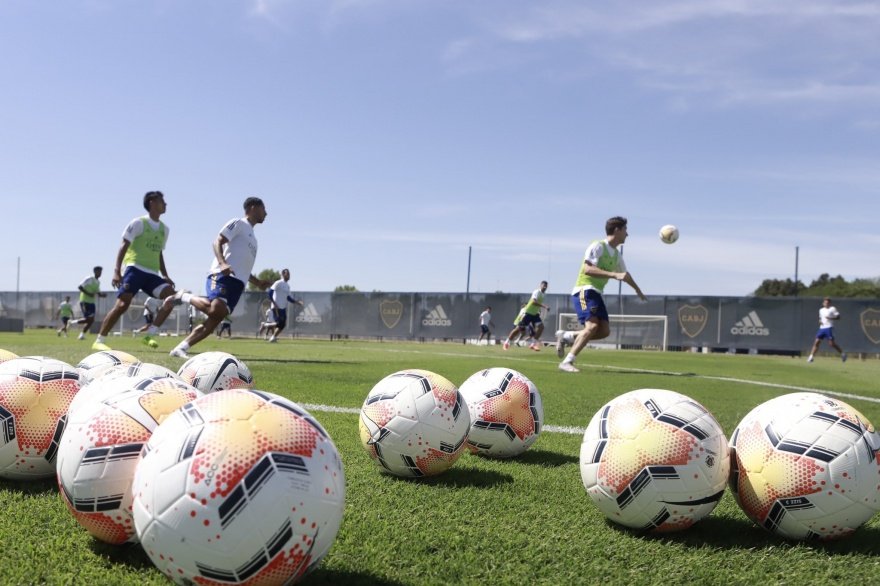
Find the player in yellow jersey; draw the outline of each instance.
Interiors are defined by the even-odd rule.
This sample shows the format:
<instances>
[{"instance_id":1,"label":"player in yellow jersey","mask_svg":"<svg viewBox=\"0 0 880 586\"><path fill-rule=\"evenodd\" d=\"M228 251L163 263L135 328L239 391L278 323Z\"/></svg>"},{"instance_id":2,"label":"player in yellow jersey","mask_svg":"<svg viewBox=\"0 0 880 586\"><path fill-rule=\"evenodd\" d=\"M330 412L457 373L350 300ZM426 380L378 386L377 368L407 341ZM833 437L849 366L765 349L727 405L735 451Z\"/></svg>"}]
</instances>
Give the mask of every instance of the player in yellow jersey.
<instances>
[{"instance_id":1,"label":"player in yellow jersey","mask_svg":"<svg viewBox=\"0 0 880 586\"><path fill-rule=\"evenodd\" d=\"M118 251L112 282L113 286L118 288L116 303L105 317L99 334L92 348L99 351L109 349L105 342L105 338L121 315L128 309L134 296L142 289L148 296L163 299L175 293L173 281L168 277L163 253L170 229L159 219L168 207L161 191L150 191L143 197L143 205L148 214L133 219L124 230L122 237L122 243ZM159 345L154 339L158 334L159 328L173 309L171 305L160 307L154 320L144 338L144 343L154 348Z\"/></svg>"},{"instance_id":2,"label":"player in yellow jersey","mask_svg":"<svg viewBox=\"0 0 880 586\"><path fill-rule=\"evenodd\" d=\"M74 320L70 320L69 324L83 324L82 332L78 336L78 340L84 340L86 334L89 330L95 319L96 309L96 297L106 297L106 293L100 292L100 284L99 280L103 270L101 266L95 266L93 269L93 274L87 277L79 284L78 288L80 292L79 300L82 317Z\"/></svg>"},{"instance_id":3,"label":"player in yellow jersey","mask_svg":"<svg viewBox=\"0 0 880 586\"><path fill-rule=\"evenodd\" d=\"M587 249L572 294L572 302L579 321L584 327L571 342L572 346L570 351L559 365L559 369L568 372L579 372L573 361L589 341L604 339L610 334L609 316L601 294L608 279L620 280L631 286L642 300L646 298L626 268L618 247L624 243L628 235L627 222L626 218L615 216L606 221L606 239L594 241ZM557 354L561 356L564 352L565 336L574 332L567 332L557 335Z\"/></svg>"}]
</instances>

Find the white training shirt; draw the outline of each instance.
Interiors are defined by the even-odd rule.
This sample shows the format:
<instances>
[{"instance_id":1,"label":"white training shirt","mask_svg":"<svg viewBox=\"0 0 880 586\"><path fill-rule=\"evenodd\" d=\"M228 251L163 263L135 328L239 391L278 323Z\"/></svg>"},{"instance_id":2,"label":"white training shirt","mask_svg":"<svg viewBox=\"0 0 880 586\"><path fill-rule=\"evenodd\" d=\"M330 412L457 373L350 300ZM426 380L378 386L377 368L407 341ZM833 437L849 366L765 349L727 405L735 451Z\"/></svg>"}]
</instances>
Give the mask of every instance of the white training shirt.
<instances>
[{"instance_id":1,"label":"white training shirt","mask_svg":"<svg viewBox=\"0 0 880 586\"><path fill-rule=\"evenodd\" d=\"M228 240L223 249L223 255L225 262L231 266L233 272L232 276L247 284L255 262L258 246L253 228L246 218L231 219L218 233ZM216 258L212 262L210 274L217 274L221 272L219 264Z\"/></svg>"},{"instance_id":2,"label":"white training shirt","mask_svg":"<svg viewBox=\"0 0 880 586\"><path fill-rule=\"evenodd\" d=\"M123 239L130 243L136 238L142 234L144 230L143 220L146 219L149 223L153 230L158 230L160 226L160 221L154 221L148 216L141 216L135 218L127 225L122 234ZM158 271L144 267L140 265L134 264L134 266L144 272L160 276L162 276ZM164 234L166 239L163 243L163 249L168 240L170 230L166 224ZM131 263L122 266L123 272Z\"/></svg>"},{"instance_id":3,"label":"white training shirt","mask_svg":"<svg viewBox=\"0 0 880 586\"><path fill-rule=\"evenodd\" d=\"M480 324L484 326L489 326L490 324L491 318L491 314L488 310L484 310L480 315Z\"/></svg>"},{"instance_id":4,"label":"white training shirt","mask_svg":"<svg viewBox=\"0 0 880 586\"><path fill-rule=\"evenodd\" d=\"M827 308L823 307L819 309L819 313L820 327L824 328L833 327L833 321L839 317L839 313L833 305Z\"/></svg>"},{"instance_id":5,"label":"white training shirt","mask_svg":"<svg viewBox=\"0 0 880 586\"><path fill-rule=\"evenodd\" d=\"M623 256L619 248L615 249L605 240L594 241L585 251L584 260L581 264L581 270L583 270L583 264L588 261L591 266L599 267L599 260L605 252L607 246L609 255L616 255L616 267L610 272L625 272L627 271ZM575 285L572 290L572 295L578 295L581 290L594 289L601 293L602 290L589 283L582 285Z\"/></svg>"},{"instance_id":6,"label":"white training shirt","mask_svg":"<svg viewBox=\"0 0 880 586\"><path fill-rule=\"evenodd\" d=\"M273 294L272 298L277 308L283 310L287 309L289 302L288 297L290 293L290 289L289 282L280 279L275 281L271 287Z\"/></svg>"}]
</instances>

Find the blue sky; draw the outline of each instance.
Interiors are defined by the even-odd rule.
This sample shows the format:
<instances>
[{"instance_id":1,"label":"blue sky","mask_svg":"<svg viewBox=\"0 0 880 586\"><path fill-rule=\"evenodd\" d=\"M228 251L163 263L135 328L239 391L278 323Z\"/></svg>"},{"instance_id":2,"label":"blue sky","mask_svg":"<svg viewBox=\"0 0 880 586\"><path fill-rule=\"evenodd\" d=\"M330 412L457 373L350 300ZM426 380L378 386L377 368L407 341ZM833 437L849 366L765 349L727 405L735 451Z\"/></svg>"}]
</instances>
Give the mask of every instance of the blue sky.
<instances>
[{"instance_id":1,"label":"blue sky","mask_svg":"<svg viewBox=\"0 0 880 586\"><path fill-rule=\"evenodd\" d=\"M322 291L347 283L366 291L463 291L467 284L468 247L472 247L471 292L526 292L546 278L554 294L570 290L587 243L602 236L605 218L618 214L630 218L627 265L646 295L746 295L764 279L794 277L796 245L800 249L799 276L806 284L824 272L849 278L879 276L880 223L880 3L838 0L720 0L668 1L368 0L71 0L60 2L0 0L0 196L6 217L0 249L0 290L16 290L17 259L21 258L20 291L73 289L95 263L112 269L123 226L140 213L143 193L158 188L166 194L171 235L165 259L177 286L200 290L211 259L210 242L248 194L264 197L270 216L257 230L260 246L256 269L290 267L293 290ZM660 242L656 231L666 222L680 226L681 240L671 247Z\"/></svg>"}]
</instances>

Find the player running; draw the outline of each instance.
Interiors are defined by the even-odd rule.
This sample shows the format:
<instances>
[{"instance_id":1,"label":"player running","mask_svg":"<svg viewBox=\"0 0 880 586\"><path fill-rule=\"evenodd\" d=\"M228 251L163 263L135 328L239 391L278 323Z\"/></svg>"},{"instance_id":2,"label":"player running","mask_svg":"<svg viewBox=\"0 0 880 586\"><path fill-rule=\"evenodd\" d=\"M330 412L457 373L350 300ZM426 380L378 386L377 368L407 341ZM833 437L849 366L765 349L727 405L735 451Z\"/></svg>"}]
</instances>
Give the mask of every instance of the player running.
<instances>
[{"instance_id":1,"label":"player running","mask_svg":"<svg viewBox=\"0 0 880 586\"><path fill-rule=\"evenodd\" d=\"M521 335L528 329L531 334L529 348L536 351L540 351L540 337L544 328L542 319L540 313L543 308L549 310L549 306L543 304L544 296L548 286L548 281L541 281L538 288L534 290L529 300L521 312L522 317L518 316L514 327L509 334L503 345L503 350L508 350L512 341L515 341L516 337Z\"/></svg>"}]
</instances>

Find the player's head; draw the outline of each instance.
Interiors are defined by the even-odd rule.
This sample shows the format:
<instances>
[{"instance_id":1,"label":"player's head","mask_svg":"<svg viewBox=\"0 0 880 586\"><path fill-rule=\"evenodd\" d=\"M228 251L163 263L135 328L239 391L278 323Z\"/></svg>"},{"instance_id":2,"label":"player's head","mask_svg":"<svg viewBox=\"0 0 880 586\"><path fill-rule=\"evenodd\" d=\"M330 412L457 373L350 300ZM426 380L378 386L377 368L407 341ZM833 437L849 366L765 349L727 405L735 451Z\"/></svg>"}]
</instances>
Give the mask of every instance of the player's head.
<instances>
[{"instance_id":1,"label":"player's head","mask_svg":"<svg viewBox=\"0 0 880 586\"><path fill-rule=\"evenodd\" d=\"M614 217L610 218L606 221L605 230L607 236L612 236L618 230L626 230L627 226L627 219L623 217L619 216Z\"/></svg>"},{"instance_id":2,"label":"player's head","mask_svg":"<svg viewBox=\"0 0 880 586\"><path fill-rule=\"evenodd\" d=\"M548 287L548 282L546 281L541 281L540 286L540 288L542 292L546 292L546 290Z\"/></svg>"},{"instance_id":3,"label":"player's head","mask_svg":"<svg viewBox=\"0 0 880 586\"><path fill-rule=\"evenodd\" d=\"M485 309L487 311L491 311L491 306L486 306Z\"/></svg>"},{"instance_id":4,"label":"player's head","mask_svg":"<svg viewBox=\"0 0 880 586\"><path fill-rule=\"evenodd\" d=\"M161 200L164 204L164 196L161 191L148 191L144 196L143 201L143 205L146 211L150 212L152 202Z\"/></svg>"},{"instance_id":5,"label":"player's head","mask_svg":"<svg viewBox=\"0 0 880 586\"><path fill-rule=\"evenodd\" d=\"M101 266L97 266L93 267L93 273L96 278L100 277L102 273L103 270Z\"/></svg>"},{"instance_id":6,"label":"player's head","mask_svg":"<svg viewBox=\"0 0 880 586\"><path fill-rule=\"evenodd\" d=\"M286 281L289 281L290 277L290 274L289 269L286 268L282 269L281 274L282 278Z\"/></svg>"},{"instance_id":7,"label":"player's head","mask_svg":"<svg viewBox=\"0 0 880 586\"><path fill-rule=\"evenodd\" d=\"M69 302L71 298L68 294L68 296L65 296L65 301L68 302Z\"/></svg>"},{"instance_id":8,"label":"player's head","mask_svg":"<svg viewBox=\"0 0 880 586\"><path fill-rule=\"evenodd\" d=\"M260 198L251 196L245 199L243 206L246 216L253 224L262 223L265 219L267 215L264 203Z\"/></svg>"},{"instance_id":9,"label":"player's head","mask_svg":"<svg viewBox=\"0 0 880 586\"><path fill-rule=\"evenodd\" d=\"M831 305L832 301L830 297L824 297L823 300L823 305L824 307L828 307Z\"/></svg>"}]
</instances>

